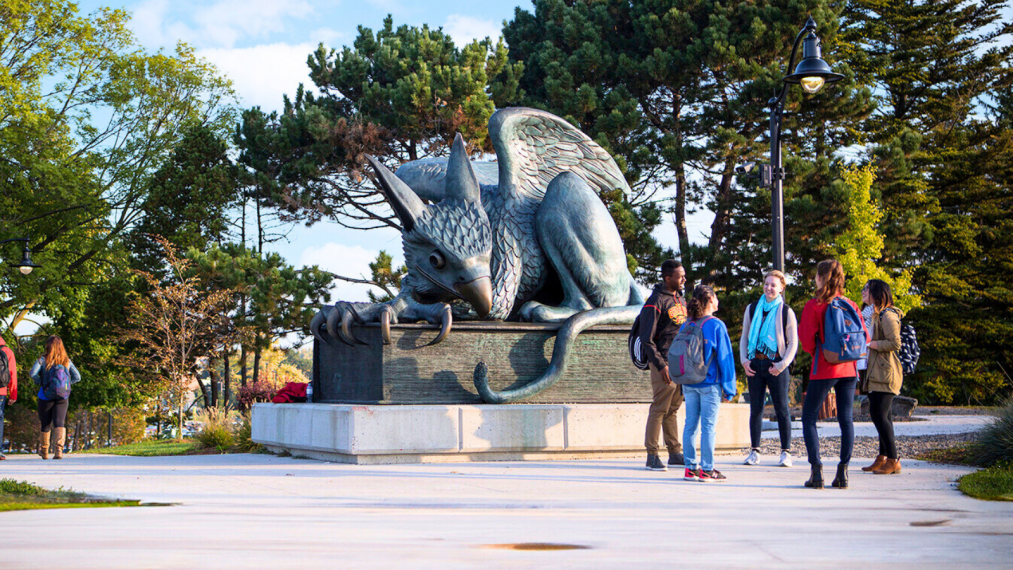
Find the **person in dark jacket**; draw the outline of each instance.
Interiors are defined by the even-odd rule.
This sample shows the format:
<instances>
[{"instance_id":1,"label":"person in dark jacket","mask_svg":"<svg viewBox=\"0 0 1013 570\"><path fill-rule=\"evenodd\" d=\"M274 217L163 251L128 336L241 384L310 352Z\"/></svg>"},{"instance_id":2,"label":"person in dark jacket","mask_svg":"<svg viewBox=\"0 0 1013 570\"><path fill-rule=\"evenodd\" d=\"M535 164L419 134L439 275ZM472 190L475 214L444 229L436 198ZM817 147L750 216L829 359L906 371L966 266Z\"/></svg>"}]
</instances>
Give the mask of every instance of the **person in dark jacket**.
<instances>
[{"instance_id":1,"label":"person in dark jacket","mask_svg":"<svg viewBox=\"0 0 1013 570\"><path fill-rule=\"evenodd\" d=\"M682 445L679 441L679 428L676 417L677 412L683 401L681 386L675 385L670 379L667 361L669 347L680 326L686 319L686 302L683 296L683 288L686 281L685 270L679 262L669 259L661 265L662 281L654 290L646 301L639 318L640 326L640 343L649 363L653 397L649 412L645 437L645 445L647 452L647 469L665 471L669 469L659 458L659 437L663 431L665 444L669 454L668 465L684 465Z\"/></svg>"}]
</instances>

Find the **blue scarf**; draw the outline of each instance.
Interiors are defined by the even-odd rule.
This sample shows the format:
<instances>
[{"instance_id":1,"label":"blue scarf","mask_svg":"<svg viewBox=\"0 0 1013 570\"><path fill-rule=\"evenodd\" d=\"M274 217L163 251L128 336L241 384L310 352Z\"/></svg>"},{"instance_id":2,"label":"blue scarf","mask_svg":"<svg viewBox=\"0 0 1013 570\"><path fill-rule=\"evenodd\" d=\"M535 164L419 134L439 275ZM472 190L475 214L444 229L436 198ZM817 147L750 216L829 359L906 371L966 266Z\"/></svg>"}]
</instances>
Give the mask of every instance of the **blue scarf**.
<instances>
[{"instance_id":1,"label":"blue scarf","mask_svg":"<svg viewBox=\"0 0 1013 570\"><path fill-rule=\"evenodd\" d=\"M772 301L768 301L765 295L760 298L753 313L749 333L747 354L753 359L759 351L770 358L775 358L778 349L776 325L778 308L783 301L780 295ZM766 312L766 318L762 317Z\"/></svg>"}]
</instances>

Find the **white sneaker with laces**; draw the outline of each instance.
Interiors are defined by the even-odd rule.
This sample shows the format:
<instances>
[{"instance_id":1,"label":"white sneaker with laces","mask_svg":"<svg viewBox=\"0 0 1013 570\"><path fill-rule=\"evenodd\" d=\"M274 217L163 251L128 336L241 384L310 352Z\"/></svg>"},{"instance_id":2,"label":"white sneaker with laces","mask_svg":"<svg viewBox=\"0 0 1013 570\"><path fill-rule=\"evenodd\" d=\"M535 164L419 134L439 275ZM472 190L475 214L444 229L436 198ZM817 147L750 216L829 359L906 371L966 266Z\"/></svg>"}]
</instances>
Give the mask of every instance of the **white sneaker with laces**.
<instances>
[{"instance_id":1,"label":"white sneaker with laces","mask_svg":"<svg viewBox=\"0 0 1013 570\"><path fill-rule=\"evenodd\" d=\"M779 465L783 467L790 467L793 465L792 460L790 454L786 451L782 451L780 458Z\"/></svg>"},{"instance_id":2,"label":"white sneaker with laces","mask_svg":"<svg viewBox=\"0 0 1013 570\"><path fill-rule=\"evenodd\" d=\"M752 449L744 462L745 465L752 465L754 466L760 464L760 456L757 449Z\"/></svg>"}]
</instances>

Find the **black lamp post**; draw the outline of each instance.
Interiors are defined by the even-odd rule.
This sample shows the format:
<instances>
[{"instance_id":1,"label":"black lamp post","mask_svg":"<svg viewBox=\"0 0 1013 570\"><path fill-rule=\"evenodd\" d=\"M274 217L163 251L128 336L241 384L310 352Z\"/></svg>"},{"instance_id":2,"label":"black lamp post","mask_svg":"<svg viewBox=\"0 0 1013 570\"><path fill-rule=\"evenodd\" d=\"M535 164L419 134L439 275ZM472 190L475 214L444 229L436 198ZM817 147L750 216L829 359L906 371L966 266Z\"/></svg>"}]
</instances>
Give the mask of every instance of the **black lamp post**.
<instances>
[{"instance_id":1,"label":"black lamp post","mask_svg":"<svg viewBox=\"0 0 1013 570\"><path fill-rule=\"evenodd\" d=\"M762 174L763 182L771 185L772 212L773 258L774 269L784 271L783 189L782 184L784 177L780 144L780 138L785 97L790 84L800 84L805 91L810 94L818 92L824 84L840 81L845 76L833 72L830 67L821 57L820 39L815 34L816 24L810 15L805 25L795 39L788 68L791 69L794 64L799 44L806 32L803 50L803 58L792 74L783 78L784 85L777 96L769 100L770 113L770 165L764 167Z\"/></svg>"},{"instance_id":2,"label":"black lamp post","mask_svg":"<svg viewBox=\"0 0 1013 570\"><path fill-rule=\"evenodd\" d=\"M41 266L32 262L31 256L30 239L28 236L23 238L13 238L1 241L0 244L3 244L11 242L24 242L24 246L23 250L22 259L18 264L10 264L11 267L18 268L23 275L27 275L31 273L33 269Z\"/></svg>"}]
</instances>

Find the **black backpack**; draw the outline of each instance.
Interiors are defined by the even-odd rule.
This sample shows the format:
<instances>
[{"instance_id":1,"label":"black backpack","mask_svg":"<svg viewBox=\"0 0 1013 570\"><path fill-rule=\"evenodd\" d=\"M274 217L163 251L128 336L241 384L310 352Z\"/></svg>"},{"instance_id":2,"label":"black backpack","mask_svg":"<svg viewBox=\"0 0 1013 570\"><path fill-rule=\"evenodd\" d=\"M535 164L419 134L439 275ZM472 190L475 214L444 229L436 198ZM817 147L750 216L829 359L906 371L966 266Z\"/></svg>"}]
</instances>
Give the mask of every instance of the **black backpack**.
<instances>
[{"instance_id":1,"label":"black backpack","mask_svg":"<svg viewBox=\"0 0 1013 570\"><path fill-rule=\"evenodd\" d=\"M2 349L7 345L0 345L0 388L6 388L9 384L10 378L9 359L6 352Z\"/></svg>"},{"instance_id":2,"label":"black backpack","mask_svg":"<svg viewBox=\"0 0 1013 570\"><path fill-rule=\"evenodd\" d=\"M909 375L915 372L920 355L920 351L915 330L910 324L904 323L902 318L900 335L901 337L901 346L897 354L902 366L902 370L905 375ZM893 309L899 315L899 311Z\"/></svg>"},{"instance_id":3,"label":"black backpack","mask_svg":"<svg viewBox=\"0 0 1013 570\"><path fill-rule=\"evenodd\" d=\"M643 350L642 344L639 333L640 329L640 316L638 315L634 322L628 338L628 349L630 358L634 366L640 370L648 370L649 366L649 362Z\"/></svg>"}]
</instances>

